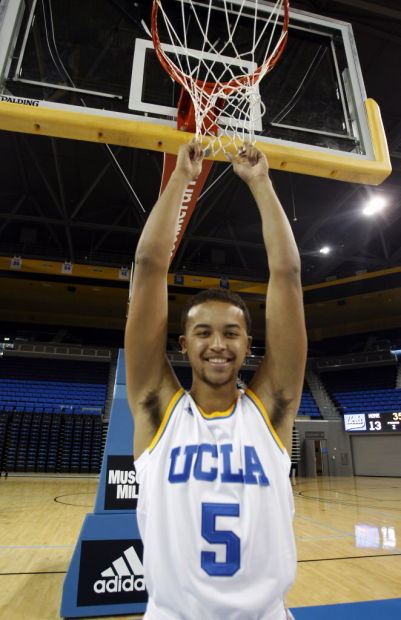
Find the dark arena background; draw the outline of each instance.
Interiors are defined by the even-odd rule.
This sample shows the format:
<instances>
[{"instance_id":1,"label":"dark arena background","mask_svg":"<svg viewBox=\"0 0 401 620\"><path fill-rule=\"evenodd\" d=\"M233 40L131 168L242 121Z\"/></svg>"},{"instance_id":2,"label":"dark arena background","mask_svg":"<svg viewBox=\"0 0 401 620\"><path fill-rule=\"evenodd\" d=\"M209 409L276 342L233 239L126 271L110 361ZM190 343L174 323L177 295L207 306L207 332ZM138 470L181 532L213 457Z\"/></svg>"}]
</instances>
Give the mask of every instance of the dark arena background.
<instances>
[{"instance_id":1,"label":"dark arena background","mask_svg":"<svg viewBox=\"0 0 401 620\"><path fill-rule=\"evenodd\" d=\"M139 534L133 521L138 488L132 463L132 424L126 402L123 351L123 339L132 261L143 225L158 196L162 172L162 152L2 130L0 136L0 620L55 620L61 617L141 618L146 600ZM298 553L298 577L286 600L296 620L401 618L401 179L401 6L398 0L292 0L291 8L351 24L366 91L380 106L393 172L378 187L271 169L274 187L289 218L301 255L309 352L301 404L294 426L291 480L296 504L295 529ZM0 101L28 98L72 105L102 107L101 98L87 91L120 92L109 108L118 112L129 95L123 76L131 72L133 34L149 23L150 1L102 0L96 3L25 0L24 22L35 7L37 15L25 48L25 63L17 78L1 80ZM246 385L263 355L264 312L268 270L257 211L247 189L224 162L214 163L170 270L168 355L185 389L191 386L190 368L179 352L180 312L188 297L202 289L219 286L241 293L249 306L253 323L254 345L239 377ZM155 72L146 82L154 101L171 86L169 78ZM319 98L318 65L303 86ZM282 104L272 91L271 100L276 112ZM17 51L10 60L13 70L19 65ZM0 0L0 16L11 0ZM115 61L123 49L125 62ZM22 34L14 49L24 44Z\"/></svg>"}]
</instances>

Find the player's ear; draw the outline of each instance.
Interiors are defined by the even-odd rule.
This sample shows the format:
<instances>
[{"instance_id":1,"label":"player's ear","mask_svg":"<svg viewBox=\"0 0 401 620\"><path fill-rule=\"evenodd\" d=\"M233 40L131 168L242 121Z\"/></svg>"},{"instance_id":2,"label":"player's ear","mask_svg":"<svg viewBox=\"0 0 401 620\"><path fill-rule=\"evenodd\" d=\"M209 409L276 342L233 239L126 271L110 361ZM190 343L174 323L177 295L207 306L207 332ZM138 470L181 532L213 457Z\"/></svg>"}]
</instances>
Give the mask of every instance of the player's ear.
<instances>
[{"instance_id":1,"label":"player's ear","mask_svg":"<svg viewBox=\"0 0 401 620\"><path fill-rule=\"evenodd\" d=\"M253 340L252 336L247 336L248 340L247 355L251 355L251 350L252 340Z\"/></svg>"},{"instance_id":2,"label":"player's ear","mask_svg":"<svg viewBox=\"0 0 401 620\"><path fill-rule=\"evenodd\" d=\"M181 353L185 354L187 352L186 339L185 335L180 335L178 340L181 348Z\"/></svg>"}]
</instances>

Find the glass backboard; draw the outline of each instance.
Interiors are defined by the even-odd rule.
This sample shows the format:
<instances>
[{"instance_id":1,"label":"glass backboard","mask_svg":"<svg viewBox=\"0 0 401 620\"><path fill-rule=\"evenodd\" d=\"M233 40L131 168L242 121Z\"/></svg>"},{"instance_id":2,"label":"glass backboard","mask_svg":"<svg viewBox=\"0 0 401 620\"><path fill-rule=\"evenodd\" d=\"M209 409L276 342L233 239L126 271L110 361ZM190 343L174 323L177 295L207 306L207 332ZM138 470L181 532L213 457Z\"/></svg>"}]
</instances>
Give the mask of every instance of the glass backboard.
<instances>
[{"instance_id":1,"label":"glass backboard","mask_svg":"<svg viewBox=\"0 0 401 620\"><path fill-rule=\"evenodd\" d=\"M176 152L180 144L188 140L188 136L177 130L177 104L181 89L159 63L153 48L150 32L151 2L121 1L96 3L96 12L92 0L72 0L66 2L27 0L2 0L0 7L0 128L170 152ZM367 99L352 31L350 24L291 9L288 43L278 63L259 86L265 112L255 128L257 143L269 156L270 167L355 182L378 184L392 171L378 108L374 101ZM229 3L229 18L235 20L241 0L214 0L213 5L212 34L218 37L226 16L221 8ZM245 46L250 32L254 3L247 1L238 30ZM199 45L199 34L192 24L187 30L186 47L196 50ZM169 0L170 9L180 20L181 4L180 0ZM259 9L268 16L271 9L270 3L259 2ZM195 2L202 14L203 1ZM232 63L240 62L233 56Z\"/></svg>"}]
</instances>

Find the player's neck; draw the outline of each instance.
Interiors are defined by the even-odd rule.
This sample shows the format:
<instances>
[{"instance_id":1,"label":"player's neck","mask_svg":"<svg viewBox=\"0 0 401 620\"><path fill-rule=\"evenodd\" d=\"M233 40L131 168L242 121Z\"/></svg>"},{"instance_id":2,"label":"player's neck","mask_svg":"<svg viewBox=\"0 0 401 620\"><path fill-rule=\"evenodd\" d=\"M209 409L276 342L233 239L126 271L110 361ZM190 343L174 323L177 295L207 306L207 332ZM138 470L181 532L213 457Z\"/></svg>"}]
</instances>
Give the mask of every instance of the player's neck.
<instances>
[{"instance_id":1,"label":"player's neck","mask_svg":"<svg viewBox=\"0 0 401 620\"><path fill-rule=\"evenodd\" d=\"M204 383L194 381L191 388L190 393L197 405L206 413L212 413L215 411L225 411L229 409L236 399L238 395L238 390L236 382L220 386L212 386Z\"/></svg>"}]
</instances>

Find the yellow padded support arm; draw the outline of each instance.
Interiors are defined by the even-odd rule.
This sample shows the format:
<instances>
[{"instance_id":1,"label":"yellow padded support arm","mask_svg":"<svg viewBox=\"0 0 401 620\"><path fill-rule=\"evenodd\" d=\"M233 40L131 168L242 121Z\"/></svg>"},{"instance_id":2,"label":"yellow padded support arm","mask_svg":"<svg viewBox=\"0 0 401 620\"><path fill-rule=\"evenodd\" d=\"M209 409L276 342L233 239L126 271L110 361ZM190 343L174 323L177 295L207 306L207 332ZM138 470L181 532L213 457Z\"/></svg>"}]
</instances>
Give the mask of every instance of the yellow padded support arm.
<instances>
[{"instance_id":1,"label":"yellow padded support arm","mask_svg":"<svg viewBox=\"0 0 401 620\"><path fill-rule=\"evenodd\" d=\"M35 107L22 104L0 101L0 129L10 131L111 144L163 152L176 153L180 145L187 142L192 135L163 125L102 115L100 110L99 115L39 106ZM268 156L270 168L351 182L376 185L384 181L391 172L391 164L379 107L373 99L366 99L365 105L375 157L374 161L300 148L260 142L255 145ZM227 161L223 153L218 153L216 160Z\"/></svg>"}]
</instances>

